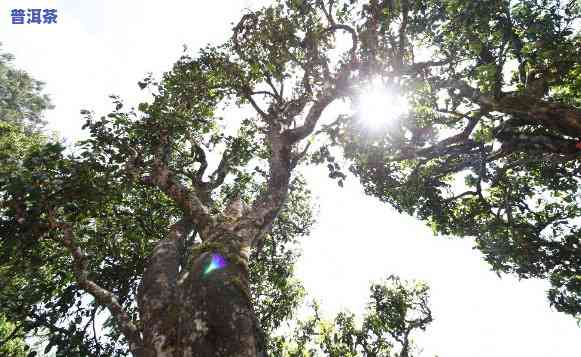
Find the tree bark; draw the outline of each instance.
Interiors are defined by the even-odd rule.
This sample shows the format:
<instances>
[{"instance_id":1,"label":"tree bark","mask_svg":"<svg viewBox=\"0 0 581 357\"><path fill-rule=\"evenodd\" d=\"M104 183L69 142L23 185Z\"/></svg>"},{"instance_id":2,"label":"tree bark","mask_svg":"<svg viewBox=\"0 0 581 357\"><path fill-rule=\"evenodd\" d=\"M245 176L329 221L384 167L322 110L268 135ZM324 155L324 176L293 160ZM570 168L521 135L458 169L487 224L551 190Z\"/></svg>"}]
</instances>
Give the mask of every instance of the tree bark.
<instances>
[{"instance_id":1,"label":"tree bark","mask_svg":"<svg viewBox=\"0 0 581 357\"><path fill-rule=\"evenodd\" d=\"M151 257L140 287L138 302L143 328L143 351L138 357L154 357L226 356L255 357L261 354L259 327L250 299L248 276L248 262L242 237L225 230L212 234L212 239L195 248L191 262L179 272L178 246L171 237L158 243Z\"/></svg>"},{"instance_id":2,"label":"tree bark","mask_svg":"<svg viewBox=\"0 0 581 357\"><path fill-rule=\"evenodd\" d=\"M581 109L559 103L549 102L526 96L508 96L496 101L491 102L493 109L504 113L516 115L523 121L525 117L532 124L537 124L554 129L565 135L572 137L581 137Z\"/></svg>"}]
</instances>

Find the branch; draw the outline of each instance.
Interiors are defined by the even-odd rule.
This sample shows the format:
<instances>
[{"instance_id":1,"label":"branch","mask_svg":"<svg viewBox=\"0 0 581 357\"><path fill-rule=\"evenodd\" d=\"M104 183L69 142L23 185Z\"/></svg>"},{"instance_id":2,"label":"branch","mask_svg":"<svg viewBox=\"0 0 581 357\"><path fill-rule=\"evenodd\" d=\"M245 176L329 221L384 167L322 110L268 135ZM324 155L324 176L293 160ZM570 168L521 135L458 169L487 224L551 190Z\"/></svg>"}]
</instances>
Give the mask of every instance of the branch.
<instances>
[{"instance_id":1,"label":"branch","mask_svg":"<svg viewBox=\"0 0 581 357\"><path fill-rule=\"evenodd\" d=\"M145 185L157 187L175 202L178 207L183 210L184 214L192 219L193 223L203 228L211 226L215 223L215 217L211 215L208 208L204 205L199 197L193 192L180 183L176 181L172 172L165 166L158 162L156 162L151 176L144 177L141 181Z\"/></svg>"},{"instance_id":2,"label":"branch","mask_svg":"<svg viewBox=\"0 0 581 357\"><path fill-rule=\"evenodd\" d=\"M435 88L453 88L459 90L459 94L457 95L464 97L468 99L479 101L481 98L481 94L479 90L470 86L464 81L457 79L448 79L435 84Z\"/></svg>"},{"instance_id":3,"label":"branch","mask_svg":"<svg viewBox=\"0 0 581 357\"><path fill-rule=\"evenodd\" d=\"M329 24L334 25L335 21L332 15L333 0L329 0L329 8L327 9L323 1L317 1L316 3L323 12Z\"/></svg>"},{"instance_id":4,"label":"branch","mask_svg":"<svg viewBox=\"0 0 581 357\"><path fill-rule=\"evenodd\" d=\"M280 133L280 126L276 125L270 125L270 129L267 134L267 141L269 145L271 153L269 161L269 177L267 183L267 189L254 203L246 216L246 222L253 222L250 229L255 230L252 239L252 244L256 244L261 240L265 233L271 229L273 222L286 199L288 193L291 174L292 170L299 160L292 155L292 149L294 144L303 139L312 133L324 109L335 99L333 91L315 102L308 112L305 122L302 126L292 129L288 129ZM259 222L257 226L254 222Z\"/></svg>"},{"instance_id":5,"label":"branch","mask_svg":"<svg viewBox=\"0 0 581 357\"><path fill-rule=\"evenodd\" d=\"M278 101L280 101L280 97L276 94L268 91L253 91L255 92L251 92L250 95L261 95L270 96L277 100Z\"/></svg>"},{"instance_id":6,"label":"branch","mask_svg":"<svg viewBox=\"0 0 581 357\"><path fill-rule=\"evenodd\" d=\"M352 40L352 46L350 50L351 60L353 62L355 58L356 52L358 45L358 36L356 31L351 27L347 25L343 24L333 24L326 30L330 32L334 32L337 30L343 30L351 34Z\"/></svg>"},{"instance_id":7,"label":"branch","mask_svg":"<svg viewBox=\"0 0 581 357\"><path fill-rule=\"evenodd\" d=\"M254 27L258 22L258 18L255 13L250 13L244 15L239 22L233 29L232 41L234 45L233 47L235 52L241 59L249 64L252 64L256 62L246 56L240 45L238 37L247 29ZM270 76L267 71L265 71L263 66L260 64L266 79L267 84L270 86L274 93L268 92L255 92L249 87L245 86L240 94L250 102L252 106L261 117L268 119L267 113L263 110L260 107L253 98L252 95L257 94L267 94L272 96L280 102L282 98L273 84Z\"/></svg>"},{"instance_id":8,"label":"branch","mask_svg":"<svg viewBox=\"0 0 581 357\"><path fill-rule=\"evenodd\" d=\"M460 198L467 196L478 196L478 192L474 191L466 191L461 194L445 199L443 202L447 203L448 202L454 201Z\"/></svg>"},{"instance_id":9,"label":"branch","mask_svg":"<svg viewBox=\"0 0 581 357\"><path fill-rule=\"evenodd\" d=\"M497 98L483 94L477 89L470 86L464 81L456 79L449 79L436 84L436 88L454 88L460 91L459 95L487 108L487 110L500 112L512 115L518 118L521 127L526 122L531 125L541 125L547 128L554 129L565 135L573 137L581 137L581 109L560 103L541 100L530 96L512 93L498 93Z\"/></svg>"},{"instance_id":10,"label":"branch","mask_svg":"<svg viewBox=\"0 0 581 357\"><path fill-rule=\"evenodd\" d=\"M445 146L462 142L465 142L469 139L470 135L475 128L479 121L481 116L481 112L479 112L472 117L465 116L468 120L468 124L462 132L455 135L447 138L430 147L423 149L418 152L430 151L445 147Z\"/></svg>"},{"instance_id":11,"label":"branch","mask_svg":"<svg viewBox=\"0 0 581 357\"><path fill-rule=\"evenodd\" d=\"M244 15L243 15L241 19L238 24L234 27L233 31L232 40L234 44L234 49L238 56L242 59L249 63L253 63L249 59L241 49L239 44L238 37L246 28L252 27L256 25L258 21L258 17L253 13L249 13ZM249 20L249 24L245 23Z\"/></svg>"},{"instance_id":12,"label":"branch","mask_svg":"<svg viewBox=\"0 0 581 357\"><path fill-rule=\"evenodd\" d=\"M581 153L579 149L576 146L578 141L549 136L535 136L519 135L502 142L502 150L509 152L546 152L562 154L577 154Z\"/></svg>"},{"instance_id":13,"label":"branch","mask_svg":"<svg viewBox=\"0 0 581 357\"><path fill-rule=\"evenodd\" d=\"M265 75L266 81L269 86L273 91L275 93L273 93L266 91L261 91L253 93L254 94L258 94L256 93L262 94L266 94L270 95L279 102L282 100L282 99L279 93L274 85L272 81L272 77L268 71L265 71Z\"/></svg>"},{"instance_id":14,"label":"branch","mask_svg":"<svg viewBox=\"0 0 581 357\"><path fill-rule=\"evenodd\" d=\"M526 120L531 125L541 125L544 127L554 129L565 135L573 137L581 137L581 109L556 102L550 102L523 95L506 95L497 100L487 97L482 96L479 98L481 103L488 104L493 110L517 116L520 121Z\"/></svg>"},{"instance_id":15,"label":"branch","mask_svg":"<svg viewBox=\"0 0 581 357\"><path fill-rule=\"evenodd\" d=\"M404 74L413 75L424 70L428 68L435 67L443 66L448 64L452 62L452 59L443 59L445 60L434 61L430 61L420 62L409 65L402 65L401 71L403 75Z\"/></svg>"},{"instance_id":16,"label":"branch","mask_svg":"<svg viewBox=\"0 0 581 357\"><path fill-rule=\"evenodd\" d=\"M263 111L253 98L252 95L253 91L249 88L245 88L241 94L245 98L250 102L252 106L259 115L264 118L267 119L268 117L267 113Z\"/></svg>"},{"instance_id":17,"label":"branch","mask_svg":"<svg viewBox=\"0 0 581 357\"><path fill-rule=\"evenodd\" d=\"M311 145L311 141L310 143L309 141L302 151L294 153L292 156L291 165L290 164L291 169L294 169L302 158L305 156L309 149Z\"/></svg>"},{"instance_id":18,"label":"branch","mask_svg":"<svg viewBox=\"0 0 581 357\"><path fill-rule=\"evenodd\" d=\"M97 355L99 355L101 351L101 348L99 343L98 340L95 323L95 318L98 308L96 305L92 313L91 318L92 323L93 337L94 342L97 349Z\"/></svg>"},{"instance_id":19,"label":"branch","mask_svg":"<svg viewBox=\"0 0 581 357\"><path fill-rule=\"evenodd\" d=\"M421 157L431 159L440 156L449 155L466 154L465 150L470 150L478 146L478 143L470 139L466 139L459 143L462 133L461 133L453 137L445 139L435 145L416 151L407 151L401 155L391 158L392 161L412 160ZM445 145L454 144L458 142L456 145L450 146Z\"/></svg>"},{"instance_id":20,"label":"branch","mask_svg":"<svg viewBox=\"0 0 581 357\"><path fill-rule=\"evenodd\" d=\"M248 245L256 245L271 228L273 222L284 203L288 193L291 174L292 169L291 164L291 154L292 144L284 133L281 134L276 127L271 127L271 129L267 134L267 141L269 145L271 154L269 160L269 175L265 191L257 198L242 220L243 222L241 228L247 230Z\"/></svg>"},{"instance_id":21,"label":"branch","mask_svg":"<svg viewBox=\"0 0 581 357\"><path fill-rule=\"evenodd\" d=\"M191 150L192 156L196 158L196 160L200 163L200 167L197 171L195 175L196 183L194 184L201 185L203 176L208 166L208 164L205 152L201 146L195 142L192 141L191 144L192 145Z\"/></svg>"},{"instance_id":22,"label":"branch","mask_svg":"<svg viewBox=\"0 0 581 357\"><path fill-rule=\"evenodd\" d=\"M84 252L74 241L74 234L71 225L65 223L55 222L53 214L49 211L48 217L49 217L51 228L63 230L63 236L59 238L53 238L67 249L73 258L73 271L78 285L84 290L93 296L97 303L107 308L116 322L120 330L129 342L130 351L134 352L140 348L143 343L138 330L131 320L131 319L123 308L114 294L100 286L88 278L89 274L88 268L88 260Z\"/></svg>"},{"instance_id":23,"label":"branch","mask_svg":"<svg viewBox=\"0 0 581 357\"><path fill-rule=\"evenodd\" d=\"M313 104L308 113L303 125L293 129L288 129L282 134L287 137L291 145L305 138L314 131L314 129L322 113L327 106L332 103L335 98L332 94L327 94Z\"/></svg>"},{"instance_id":24,"label":"branch","mask_svg":"<svg viewBox=\"0 0 581 357\"><path fill-rule=\"evenodd\" d=\"M210 182L207 187L212 190L222 185L230 169L229 154L227 149L223 154L220 162L217 169L212 173Z\"/></svg>"},{"instance_id":25,"label":"branch","mask_svg":"<svg viewBox=\"0 0 581 357\"><path fill-rule=\"evenodd\" d=\"M187 188L177 180L174 172L169 168L165 159L167 152L164 152L163 148L168 146L168 137L165 131L160 134L160 143L154 152L156 153L152 164L152 175L141 178L141 183L149 186L153 186L158 188L174 201L175 204L184 212L184 216L191 218L193 223L199 227L203 232L206 228L215 225L216 218L210 214L209 210L198 195L193 191Z\"/></svg>"},{"instance_id":26,"label":"branch","mask_svg":"<svg viewBox=\"0 0 581 357\"><path fill-rule=\"evenodd\" d=\"M457 173L467 168L474 167L480 163L471 157L466 158L466 159L455 164L450 163L451 159L456 157L451 155L444 163L442 166L446 168L442 170L435 170L433 178L435 179L439 179L453 173ZM465 154L477 154L477 152L469 152Z\"/></svg>"},{"instance_id":27,"label":"branch","mask_svg":"<svg viewBox=\"0 0 581 357\"><path fill-rule=\"evenodd\" d=\"M408 21L409 4L407 0L400 0L400 3L402 15L402 20L399 31L399 42L397 60L397 65L399 69L403 65L404 51L405 53L404 46L405 48L406 37L405 32L407 27Z\"/></svg>"},{"instance_id":28,"label":"branch","mask_svg":"<svg viewBox=\"0 0 581 357\"><path fill-rule=\"evenodd\" d=\"M492 153L486 157L486 162L490 162L495 161L502 158L507 156L511 154L511 152L502 149L502 148Z\"/></svg>"}]
</instances>

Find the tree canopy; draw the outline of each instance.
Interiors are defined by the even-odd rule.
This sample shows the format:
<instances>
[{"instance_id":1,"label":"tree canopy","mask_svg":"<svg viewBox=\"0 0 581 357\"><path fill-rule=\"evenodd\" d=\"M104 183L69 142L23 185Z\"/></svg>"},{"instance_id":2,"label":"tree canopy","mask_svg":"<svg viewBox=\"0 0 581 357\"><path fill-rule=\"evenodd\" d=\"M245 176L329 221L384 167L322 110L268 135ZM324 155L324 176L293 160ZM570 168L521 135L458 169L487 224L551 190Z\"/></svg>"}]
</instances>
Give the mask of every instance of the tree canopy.
<instances>
[{"instance_id":1,"label":"tree canopy","mask_svg":"<svg viewBox=\"0 0 581 357\"><path fill-rule=\"evenodd\" d=\"M14 68L11 64L13 58L9 53L0 52L0 160L1 164L0 169L0 186L4 184L5 180L19 165L31 149L41 147L48 139L39 132L44 124L43 117L44 111L52 107L47 96L41 93L42 89L42 83L33 79L26 72ZM2 299L0 306L0 354L11 357L19 357L25 355L26 348L23 337L25 333L21 322L13 315L9 301L4 299L6 294L15 286L10 286L10 273L6 259L1 259L0 264L0 295ZM13 280L19 280L20 285L25 284L26 272ZM4 247L4 235L0 247ZM0 256L4 257L4 252L0 252ZM37 302L33 298L32 303ZM5 201L0 201L3 205Z\"/></svg>"},{"instance_id":2,"label":"tree canopy","mask_svg":"<svg viewBox=\"0 0 581 357\"><path fill-rule=\"evenodd\" d=\"M14 68L11 63L14 58L11 54L0 51L0 117L3 122L8 122L25 126L28 130L32 130L44 124L42 116L44 110L53 108L47 95L42 93L43 83L34 79L25 71Z\"/></svg>"},{"instance_id":3,"label":"tree canopy","mask_svg":"<svg viewBox=\"0 0 581 357\"><path fill-rule=\"evenodd\" d=\"M473 237L495 271L549 279L553 285L548 297L557 309L577 317L581 312L581 257L577 187L581 131L579 6L575 1L535 0L472 2L455 0L368 0L279 0L264 8L245 13L224 45L203 47L197 54L185 53L160 80L148 75L138 86L151 92L153 99L134 108L112 95L114 110L101 118L88 110L82 111L90 137L69 151L58 142L28 140L25 120L38 124L39 117L27 113L47 107L34 81L28 78L26 101L13 96L0 107L10 113L0 131L2 169L0 183L1 274L5 277L0 307L10 321L20 321L22 330L49 329L51 344L63 354L123 355L129 351L138 356L213 354L253 356L273 346L269 336L297 307L303 290L292 277L293 245L313 225L308 191L298 172L302 165L326 164L331 178L341 186L348 170L359 178L367 193L431 225L435 233ZM337 316L334 327L319 325L321 335L340 340L340 345L321 342L329 355L356 354L369 347L388 356L395 341L401 344L401 357L410 353L404 338L414 328L424 328L432 319L424 299L425 287L408 294L395 279L395 291L375 286L370 311L361 329L355 327L349 314ZM385 122L372 129L366 126L362 98L376 88L398 94L407 102L408 109L395 116L384 106ZM341 100L353 106L329 123L322 123L322 115ZM110 315L105 337L92 328L97 313L105 308ZM420 296L420 320L400 320L410 307L406 301Z\"/></svg>"},{"instance_id":4,"label":"tree canopy","mask_svg":"<svg viewBox=\"0 0 581 357\"><path fill-rule=\"evenodd\" d=\"M517 274L521 278L549 278L553 287L549 292L551 303L560 311L579 316L581 305L579 206L578 191L579 175L580 125L581 36L579 32L580 7L576 1L501 1L479 2L446 1L410 2L402 1L382 17L386 23L400 23L399 33L385 27L385 36L400 40L400 47L389 43L377 44L378 48L389 53L395 48L396 57L389 57L388 73L382 74L385 81L405 93L410 105L410 113L378 133L370 133L348 119L336 131L346 133L338 139L345 150L345 156L355 162L349 169L359 177L367 192L405 212L427 222L439 234L475 237L478 246L495 271ZM414 63L414 53L430 52L430 62ZM400 65L399 57L408 58Z\"/></svg>"}]
</instances>

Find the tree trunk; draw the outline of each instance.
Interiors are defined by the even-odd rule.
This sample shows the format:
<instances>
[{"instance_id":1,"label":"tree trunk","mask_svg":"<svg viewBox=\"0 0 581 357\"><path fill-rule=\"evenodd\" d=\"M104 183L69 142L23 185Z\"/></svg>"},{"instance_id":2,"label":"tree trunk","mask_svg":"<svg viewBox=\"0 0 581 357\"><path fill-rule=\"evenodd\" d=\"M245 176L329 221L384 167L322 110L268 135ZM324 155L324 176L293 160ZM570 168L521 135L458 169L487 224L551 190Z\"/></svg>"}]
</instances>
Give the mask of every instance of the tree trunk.
<instances>
[{"instance_id":1,"label":"tree trunk","mask_svg":"<svg viewBox=\"0 0 581 357\"><path fill-rule=\"evenodd\" d=\"M179 240L169 238L158 243L151 257L143 277L138 296L138 305L143 326L143 349L138 353L139 357L154 357L225 356L256 357L259 353L259 329L249 295L248 264L241 238L232 233L226 231L217 235L212 235L212 239L195 248L188 266L179 271Z\"/></svg>"}]
</instances>

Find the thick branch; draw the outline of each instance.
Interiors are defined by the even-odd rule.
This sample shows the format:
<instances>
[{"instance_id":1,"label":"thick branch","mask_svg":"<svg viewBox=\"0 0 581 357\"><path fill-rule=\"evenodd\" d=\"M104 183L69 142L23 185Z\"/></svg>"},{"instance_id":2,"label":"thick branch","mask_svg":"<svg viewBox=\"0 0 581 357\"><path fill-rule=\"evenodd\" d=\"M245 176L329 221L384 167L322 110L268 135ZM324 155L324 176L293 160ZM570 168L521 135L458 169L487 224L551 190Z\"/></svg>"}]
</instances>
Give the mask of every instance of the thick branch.
<instances>
[{"instance_id":1,"label":"thick branch","mask_svg":"<svg viewBox=\"0 0 581 357\"><path fill-rule=\"evenodd\" d=\"M492 110L513 115L517 117L520 125L527 122L531 125L541 125L547 128L554 129L565 135L572 137L581 137L581 109L556 102L550 102L538 99L530 96L515 94L500 94L498 99L481 93L478 89L472 87L463 81L459 80L447 80L436 85L441 88L454 88L460 91L459 95L469 99Z\"/></svg>"},{"instance_id":2,"label":"thick branch","mask_svg":"<svg viewBox=\"0 0 581 357\"><path fill-rule=\"evenodd\" d=\"M229 153L227 149L223 154L220 162L217 169L212 173L211 178L209 185L208 184L209 189L214 189L222 185L228 172L230 168L229 161Z\"/></svg>"},{"instance_id":3,"label":"thick branch","mask_svg":"<svg viewBox=\"0 0 581 357\"><path fill-rule=\"evenodd\" d=\"M457 143L461 138L460 134L457 136L445 139L435 145L416 151L407 151L398 156L391 158L392 161L412 160L421 157L429 159L441 156L450 155L468 154L467 150L471 150L478 147L478 143L470 139L463 140L462 142ZM454 143L455 145L447 146Z\"/></svg>"},{"instance_id":4,"label":"thick branch","mask_svg":"<svg viewBox=\"0 0 581 357\"><path fill-rule=\"evenodd\" d=\"M313 104L308 113L305 122L302 126L284 131L280 134L280 126L273 124L270 125L267 139L271 152L271 156L269 160L269 176L267 184L268 189L254 203L247 218L247 222L259 222L257 227L248 227L254 229L258 228L258 232L254 233L252 239L253 243L259 241L270 228L275 218L287 197L292 168L297 164L293 161L292 152L292 148L295 143L303 139L312 133L323 111L334 99L333 93L329 93Z\"/></svg>"},{"instance_id":5,"label":"thick branch","mask_svg":"<svg viewBox=\"0 0 581 357\"><path fill-rule=\"evenodd\" d=\"M334 96L327 94L313 104L308 113L303 125L293 129L290 129L284 132L284 136L286 137L290 144L297 142L305 138L312 133L322 113L327 106L334 100Z\"/></svg>"},{"instance_id":6,"label":"thick branch","mask_svg":"<svg viewBox=\"0 0 581 357\"><path fill-rule=\"evenodd\" d=\"M157 187L172 199L183 211L185 216L191 217L193 223L200 227L201 230L214 225L215 221L215 217L211 215L208 209L203 203L197 195L175 179L174 175L168 167L159 160L155 159L153 165L152 175L143 178L142 183L148 185Z\"/></svg>"},{"instance_id":7,"label":"thick branch","mask_svg":"<svg viewBox=\"0 0 581 357\"><path fill-rule=\"evenodd\" d=\"M267 183L267 190L256 199L248 213L245 217L242 229L251 230L245 234L250 240L249 245L256 244L263 238L264 234L270 230L273 222L286 199L288 192L292 168L291 163L291 154L292 144L285 135L281 135L278 131L276 127L272 127L267 136L271 152L271 156L269 160L269 175Z\"/></svg>"},{"instance_id":8,"label":"thick branch","mask_svg":"<svg viewBox=\"0 0 581 357\"><path fill-rule=\"evenodd\" d=\"M580 150L576 147L577 141L575 140L571 140L549 136L536 136L518 135L513 138L503 141L502 150L506 152L547 152L561 154L573 154L580 153Z\"/></svg>"},{"instance_id":9,"label":"thick branch","mask_svg":"<svg viewBox=\"0 0 581 357\"><path fill-rule=\"evenodd\" d=\"M422 153L434 151L438 149L441 149L449 145L464 142L466 142L475 128L479 121L481 116L480 113L476 113L473 117L468 117L468 124L465 129L461 132L455 135L442 140L434 145L430 147L417 151L421 155Z\"/></svg>"},{"instance_id":10,"label":"thick branch","mask_svg":"<svg viewBox=\"0 0 581 357\"><path fill-rule=\"evenodd\" d=\"M126 172L128 177L144 185L158 188L173 200L178 207L182 210L185 216L192 217L193 223L203 229L215 223L215 219L210 213L204 202L207 202L206 192L199 192L199 195L186 187L176 178L176 174L168 167L167 160L170 153L170 146L167 132L160 132L160 142L154 150L155 154L151 167L151 174L148 176L140 177L144 174L143 164L137 151L133 149L126 165ZM201 165L194 176L188 175L193 181L194 187L203 190L203 186L202 177L207 167L207 162L204 150L196 143L192 141L192 146L191 150L192 154Z\"/></svg>"},{"instance_id":11,"label":"thick branch","mask_svg":"<svg viewBox=\"0 0 581 357\"><path fill-rule=\"evenodd\" d=\"M581 109L555 102L549 102L531 97L520 95L511 95L495 100L485 97L480 98L480 101L491 106L492 109L505 113L514 115L519 117L519 121L528 120L531 125L541 125L545 127L554 129L565 135L573 137L581 137Z\"/></svg>"}]
</instances>

